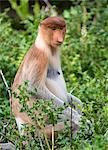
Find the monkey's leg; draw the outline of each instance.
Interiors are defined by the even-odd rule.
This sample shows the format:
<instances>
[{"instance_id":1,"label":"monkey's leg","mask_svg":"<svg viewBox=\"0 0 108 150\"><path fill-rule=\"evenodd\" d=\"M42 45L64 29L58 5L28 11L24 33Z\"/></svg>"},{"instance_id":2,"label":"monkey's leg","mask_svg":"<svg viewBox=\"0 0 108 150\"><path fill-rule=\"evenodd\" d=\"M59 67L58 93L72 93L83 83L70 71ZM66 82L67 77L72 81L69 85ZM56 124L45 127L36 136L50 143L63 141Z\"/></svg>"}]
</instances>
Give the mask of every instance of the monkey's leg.
<instances>
[{"instance_id":1,"label":"monkey's leg","mask_svg":"<svg viewBox=\"0 0 108 150\"><path fill-rule=\"evenodd\" d=\"M27 114L23 112L19 112L17 111L15 118L17 123L18 129L20 133L20 135L24 135L26 136L27 134L25 130L25 124L27 124L31 126L31 125L35 125L28 115ZM60 115L61 121L62 122L58 122L55 126L54 124L54 132L58 132L63 130L65 129L64 122L65 121L67 121L67 119L66 119L67 117L70 121L68 121L69 123L68 122L69 126L70 126L71 117L70 108L67 108L67 109L63 111L62 115ZM76 112L73 108L72 111L72 125L73 133L76 133L77 129L78 131L80 116L77 111ZM52 134L52 125L50 124L51 125L46 125L44 129L45 132L48 138L51 138ZM38 125L36 125L36 129L37 128L39 129L36 131L40 131L37 133L36 134L37 137L39 133L40 136L42 133L42 131L40 127L38 128ZM26 143L28 142L26 141L25 141Z\"/></svg>"},{"instance_id":2,"label":"monkey's leg","mask_svg":"<svg viewBox=\"0 0 108 150\"><path fill-rule=\"evenodd\" d=\"M62 122L58 122L58 123L54 125L54 131L56 137L56 133L57 133L61 131L66 130L65 125L63 120ZM51 140L52 134L52 129L53 125L51 124L49 125L47 125L44 129L45 132L49 139L50 138ZM73 122L72 125L73 136L74 135L75 135L79 128L79 126ZM67 121L68 127L72 126L71 125L70 121Z\"/></svg>"},{"instance_id":3,"label":"monkey's leg","mask_svg":"<svg viewBox=\"0 0 108 150\"><path fill-rule=\"evenodd\" d=\"M26 137L26 132L24 131L25 127L25 124L31 125L31 123L24 122L23 118L19 117L14 118L16 119L17 124L19 132L21 136L25 135ZM55 138L56 136L59 131L63 131L65 128L64 122L60 122L54 125L54 130ZM44 127L44 132L47 136L50 140L52 136L52 129L53 125L51 124L48 125ZM40 129L38 129L38 135L36 132L35 136L37 137L42 135L40 134L43 134L43 131ZM25 141L23 142L27 144L28 142L29 141ZM75 132L73 129L74 133L75 133ZM68 123L69 125L69 120Z\"/></svg>"}]
</instances>

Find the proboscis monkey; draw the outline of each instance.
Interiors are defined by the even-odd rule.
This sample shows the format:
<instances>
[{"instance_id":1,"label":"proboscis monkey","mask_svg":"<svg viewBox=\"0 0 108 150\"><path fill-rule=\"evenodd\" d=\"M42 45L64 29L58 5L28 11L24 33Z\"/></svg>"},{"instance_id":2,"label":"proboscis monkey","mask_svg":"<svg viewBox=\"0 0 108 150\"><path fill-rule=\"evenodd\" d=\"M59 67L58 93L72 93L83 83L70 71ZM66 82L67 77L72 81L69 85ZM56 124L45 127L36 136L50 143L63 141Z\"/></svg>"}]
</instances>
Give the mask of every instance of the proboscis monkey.
<instances>
[{"instance_id":1,"label":"proboscis monkey","mask_svg":"<svg viewBox=\"0 0 108 150\"><path fill-rule=\"evenodd\" d=\"M36 88L37 88L36 98L41 98L45 100L53 100L55 106L61 106L66 102L71 102L71 99L76 102L80 104L82 103L79 99L72 95L67 92L66 86L61 68L60 55L60 51L59 46L63 43L65 35L66 29L66 24L64 20L62 18L58 17L49 17L41 22L39 28L38 34L35 42L29 50L25 56L23 61L19 68L15 78L14 81L12 89L13 91L17 91L17 87L22 84L25 80L29 80L29 89ZM14 100L12 100L12 109L20 132L22 125L26 123L31 123L31 121L27 115L28 114L20 112L20 106L18 101ZM78 124L80 119L80 115L77 110L72 109L73 119L73 127L78 126ZM69 107L63 111L63 116L62 120L69 119L71 118L71 108ZM55 130L60 130L64 128L63 124L57 123L59 124L55 125ZM46 133L51 131L51 128L47 127L46 128Z\"/></svg>"}]
</instances>

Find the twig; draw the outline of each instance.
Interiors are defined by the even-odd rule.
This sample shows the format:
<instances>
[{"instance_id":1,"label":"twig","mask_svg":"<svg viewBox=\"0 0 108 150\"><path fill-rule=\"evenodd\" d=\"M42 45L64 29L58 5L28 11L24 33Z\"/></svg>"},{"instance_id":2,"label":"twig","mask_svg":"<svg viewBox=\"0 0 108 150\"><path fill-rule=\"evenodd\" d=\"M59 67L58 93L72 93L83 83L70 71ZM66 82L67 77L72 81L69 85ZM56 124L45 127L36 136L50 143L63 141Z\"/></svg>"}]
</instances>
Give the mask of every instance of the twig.
<instances>
[{"instance_id":1,"label":"twig","mask_svg":"<svg viewBox=\"0 0 108 150\"><path fill-rule=\"evenodd\" d=\"M46 144L47 144L48 150L51 150L48 140L46 134L44 130L44 127L41 125L40 124L38 120L35 121L36 125L35 124L36 128L38 126L43 134L44 135Z\"/></svg>"},{"instance_id":2,"label":"twig","mask_svg":"<svg viewBox=\"0 0 108 150\"><path fill-rule=\"evenodd\" d=\"M41 129L45 138L45 141L47 145L48 149L49 150L51 150L47 137L45 131L44 133L44 128L43 130Z\"/></svg>"},{"instance_id":3,"label":"twig","mask_svg":"<svg viewBox=\"0 0 108 150\"><path fill-rule=\"evenodd\" d=\"M79 86L77 84L70 92L70 94L72 94L74 90Z\"/></svg>"},{"instance_id":4,"label":"twig","mask_svg":"<svg viewBox=\"0 0 108 150\"><path fill-rule=\"evenodd\" d=\"M49 9L52 7L48 0L43 0Z\"/></svg>"},{"instance_id":5,"label":"twig","mask_svg":"<svg viewBox=\"0 0 108 150\"><path fill-rule=\"evenodd\" d=\"M41 138L39 136L39 140L40 144L42 150L44 150L44 149Z\"/></svg>"},{"instance_id":6,"label":"twig","mask_svg":"<svg viewBox=\"0 0 108 150\"><path fill-rule=\"evenodd\" d=\"M7 91L8 91L10 102L10 118L11 120L12 114L12 106L11 93L10 89L4 76L2 70L0 70L0 73L4 83ZM7 125L8 126L10 122L11 121L9 121Z\"/></svg>"},{"instance_id":7,"label":"twig","mask_svg":"<svg viewBox=\"0 0 108 150\"><path fill-rule=\"evenodd\" d=\"M71 150L72 150L72 146L73 134L72 121L72 105L71 108L71 118L70 122L71 120L70 125L70 132L71 130L70 139L70 146ZM72 104L73 100L71 97L71 102Z\"/></svg>"},{"instance_id":8,"label":"twig","mask_svg":"<svg viewBox=\"0 0 108 150\"><path fill-rule=\"evenodd\" d=\"M54 126L52 126L52 150L54 150Z\"/></svg>"},{"instance_id":9,"label":"twig","mask_svg":"<svg viewBox=\"0 0 108 150\"><path fill-rule=\"evenodd\" d=\"M15 150L17 150L17 149L16 146L17 148L18 139L19 138L16 138L15 143Z\"/></svg>"}]
</instances>

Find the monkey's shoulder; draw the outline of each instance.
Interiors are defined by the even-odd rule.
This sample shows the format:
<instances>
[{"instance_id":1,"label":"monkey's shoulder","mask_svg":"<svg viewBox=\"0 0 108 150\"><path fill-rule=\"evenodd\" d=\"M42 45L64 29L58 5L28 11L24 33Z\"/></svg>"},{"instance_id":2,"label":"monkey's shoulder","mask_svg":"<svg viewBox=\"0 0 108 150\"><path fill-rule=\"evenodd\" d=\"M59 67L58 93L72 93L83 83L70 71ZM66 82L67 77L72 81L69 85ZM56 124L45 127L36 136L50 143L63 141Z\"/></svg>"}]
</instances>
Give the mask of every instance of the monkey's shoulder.
<instances>
[{"instance_id":1,"label":"monkey's shoulder","mask_svg":"<svg viewBox=\"0 0 108 150\"><path fill-rule=\"evenodd\" d=\"M48 65L48 57L45 53L45 52L39 49L34 45L32 45L32 46L26 54L23 61L24 65L27 64L25 65L30 66L28 65L32 63L35 67L35 63L37 65L38 64L40 66L46 66L47 63Z\"/></svg>"}]
</instances>

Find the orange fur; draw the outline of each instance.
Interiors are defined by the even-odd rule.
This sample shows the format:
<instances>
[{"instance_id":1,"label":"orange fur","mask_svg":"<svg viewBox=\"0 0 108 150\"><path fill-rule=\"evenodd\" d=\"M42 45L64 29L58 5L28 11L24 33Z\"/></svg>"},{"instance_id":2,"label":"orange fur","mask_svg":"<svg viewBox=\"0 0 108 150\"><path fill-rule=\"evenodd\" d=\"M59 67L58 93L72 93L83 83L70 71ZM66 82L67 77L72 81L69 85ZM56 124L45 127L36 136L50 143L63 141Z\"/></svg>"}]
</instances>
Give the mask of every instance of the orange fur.
<instances>
[{"instance_id":1,"label":"orange fur","mask_svg":"<svg viewBox=\"0 0 108 150\"><path fill-rule=\"evenodd\" d=\"M47 18L41 22L41 26L42 25L47 28L54 28L52 27L59 28L65 28L66 27L66 23L65 23L64 19L63 19L59 17L49 17L51 18Z\"/></svg>"}]
</instances>

